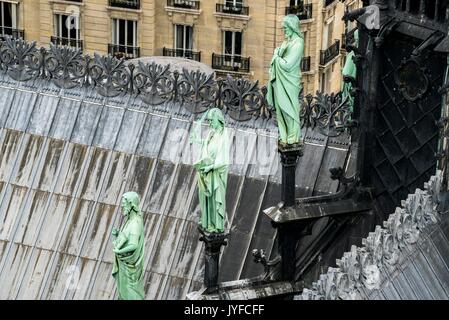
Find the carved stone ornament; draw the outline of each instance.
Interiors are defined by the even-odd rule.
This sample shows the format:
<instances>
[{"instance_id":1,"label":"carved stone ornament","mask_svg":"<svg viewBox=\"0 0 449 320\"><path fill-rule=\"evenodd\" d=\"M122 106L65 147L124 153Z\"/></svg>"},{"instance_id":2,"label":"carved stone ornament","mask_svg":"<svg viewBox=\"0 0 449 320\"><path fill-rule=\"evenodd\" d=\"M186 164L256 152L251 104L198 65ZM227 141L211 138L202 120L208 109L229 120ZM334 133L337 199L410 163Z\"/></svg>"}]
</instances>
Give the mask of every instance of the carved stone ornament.
<instances>
[{"instance_id":1,"label":"carved stone ornament","mask_svg":"<svg viewBox=\"0 0 449 320\"><path fill-rule=\"evenodd\" d=\"M198 20L201 13L201 10L189 10L183 9L183 10L172 7L166 7L165 9L169 18L170 22L174 24L190 25L191 26L195 24Z\"/></svg>"},{"instance_id":2,"label":"carved stone ornament","mask_svg":"<svg viewBox=\"0 0 449 320\"><path fill-rule=\"evenodd\" d=\"M404 260L407 254L413 251L422 231L430 226L439 222L441 218L437 210L442 180L442 171L437 171L436 175L431 177L428 183L424 183L424 190L417 189L415 193L408 196L406 200L402 202L402 206L389 216L388 220L384 222L383 227L377 225L374 232L370 232L368 237L362 240L362 247L351 246L351 252L346 252L341 259L336 261L338 268L329 268L327 273L321 275L318 281L313 283L311 288L304 289L301 295L295 298L306 300L313 300L326 299L335 300L340 299L344 300L363 299L365 293L374 290L378 290L382 287L383 275L387 272L391 272L400 261Z\"/></svg>"},{"instance_id":3,"label":"carved stone ornament","mask_svg":"<svg viewBox=\"0 0 449 320\"><path fill-rule=\"evenodd\" d=\"M400 91L404 97L406 99L413 102L420 98L424 96L429 86L429 81L425 73L423 68L421 68L418 62L412 59L406 60L408 61L403 61L399 68L396 71L394 75L395 82L398 86Z\"/></svg>"}]
</instances>

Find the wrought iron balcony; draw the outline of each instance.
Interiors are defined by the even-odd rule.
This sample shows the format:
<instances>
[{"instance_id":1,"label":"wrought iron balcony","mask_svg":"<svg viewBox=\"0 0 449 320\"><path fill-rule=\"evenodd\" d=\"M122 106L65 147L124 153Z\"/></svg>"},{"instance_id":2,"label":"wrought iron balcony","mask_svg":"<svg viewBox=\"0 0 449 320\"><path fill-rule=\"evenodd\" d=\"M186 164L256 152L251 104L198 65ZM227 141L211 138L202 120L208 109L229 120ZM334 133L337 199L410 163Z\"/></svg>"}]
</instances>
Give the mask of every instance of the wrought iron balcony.
<instances>
[{"instance_id":1,"label":"wrought iron balcony","mask_svg":"<svg viewBox=\"0 0 449 320\"><path fill-rule=\"evenodd\" d=\"M250 73L250 57L244 57L237 55L224 55L212 53L212 68L218 70L238 72L245 73Z\"/></svg>"},{"instance_id":2,"label":"wrought iron balcony","mask_svg":"<svg viewBox=\"0 0 449 320\"><path fill-rule=\"evenodd\" d=\"M311 57L309 56L305 57L303 57L301 61L301 70L302 72L306 72L310 71L311 67Z\"/></svg>"},{"instance_id":3,"label":"wrought iron balcony","mask_svg":"<svg viewBox=\"0 0 449 320\"><path fill-rule=\"evenodd\" d=\"M353 45L355 40L354 38L354 34L357 29L358 28L355 28L346 33L342 34L342 42L341 47L344 49L346 49L346 46L349 45Z\"/></svg>"},{"instance_id":4,"label":"wrought iron balcony","mask_svg":"<svg viewBox=\"0 0 449 320\"><path fill-rule=\"evenodd\" d=\"M167 0L167 6L172 7L189 9L198 10L200 9L200 1L190 0Z\"/></svg>"},{"instance_id":5,"label":"wrought iron balcony","mask_svg":"<svg viewBox=\"0 0 449 320\"><path fill-rule=\"evenodd\" d=\"M163 56L176 57L180 57L200 62L201 58L201 52L191 51L193 50L179 49L172 49L164 47L163 50Z\"/></svg>"},{"instance_id":6,"label":"wrought iron balcony","mask_svg":"<svg viewBox=\"0 0 449 320\"><path fill-rule=\"evenodd\" d=\"M72 39L61 37L52 36L51 39L51 43L52 43L58 46L62 45L63 46L67 46L80 49L83 50L83 42L82 40Z\"/></svg>"},{"instance_id":7,"label":"wrought iron balcony","mask_svg":"<svg viewBox=\"0 0 449 320\"><path fill-rule=\"evenodd\" d=\"M245 6L229 4L218 4L217 2L216 7L216 12L229 14L244 15L249 15L249 7Z\"/></svg>"},{"instance_id":8,"label":"wrought iron balcony","mask_svg":"<svg viewBox=\"0 0 449 320\"><path fill-rule=\"evenodd\" d=\"M301 5L286 7L285 9L285 13L286 15L290 14L294 14L297 15L300 20L312 19L312 8L313 10L312 4L307 4L305 5Z\"/></svg>"},{"instance_id":9,"label":"wrought iron balcony","mask_svg":"<svg viewBox=\"0 0 449 320\"><path fill-rule=\"evenodd\" d=\"M5 36L11 36L11 37L16 39L19 38L24 39L24 30L20 29L16 29L11 27L4 26L0 26L0 39L3 40L4 40Z\"/></svg>"},{"instance_id":10,"label":"wrought iron balcony","mask_svg":"<svg viewBox=\"0 0 449 320\"><path fill-rule=\"evenodd\" d=\"M336 40L336 42L330 46L330 47L325 50L320 50L320 65L324 66L325 65L331 61L333 59L338 56L340 48L340 40Z\"/></svg>"},{"instance_id":11,"label":"wrought iron balcony","mask_svg":"<svg viewBox=\"0 0 449 320\"><path fill-rule=\"evenodd\" d=\"M140 57L140 47L127 46L125 45L108 44L108 53L120 59L122 58L127 59L132 59Z\"/></svg>"},{"instance_id":12,"label":"wrought iron balcony","mask_svg":"<svg viewBox=\"0 0 449 320\"><path fill-rule=\"evenodd\" d=\"M140 0L109 0L109 6L114 7L118 7L130 9L140 9Z\"/></svg>"},{"instance_id":13,"label":"wrought iron balcony","mask_svg":"<svg viewBox=\"0 0 449 320\"><path fill-rule=\"evenodd\" d=\"M337 0L324 0L324 5L327 6L328 6L335 2Z\"/></svg>"}]
</instances>

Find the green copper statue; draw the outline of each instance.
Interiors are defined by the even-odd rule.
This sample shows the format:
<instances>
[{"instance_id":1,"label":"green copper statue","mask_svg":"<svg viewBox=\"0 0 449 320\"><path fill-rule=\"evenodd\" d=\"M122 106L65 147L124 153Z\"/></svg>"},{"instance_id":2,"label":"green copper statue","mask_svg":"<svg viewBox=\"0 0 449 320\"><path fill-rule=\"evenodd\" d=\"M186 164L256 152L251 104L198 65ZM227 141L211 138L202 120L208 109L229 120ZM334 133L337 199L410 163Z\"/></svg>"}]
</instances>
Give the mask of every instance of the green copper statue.
<instances>
[{"instance_id":1,"label":"green copper statue","mask_svg":"<svg viewBox=\"0 0 449 320\"><path fill-rule=\"evenodd\" d=\"M116 281L120 300L144 300L144 289L143 280L144 272L143 268L144 260L144 234L143 219L139 207L140 200L138 194L134 192L127 192L122 197L122 202L123 214L127 219L120 231L113 227L112 234L115 239L113 240L115 257L112 274Z\"/></svg>"},{"instance_id":2,"label":"green copper statue","mask_svg":"<svg viewBox=\"0 0 449 320\"><path fill-rule=\"evenodd\" d=\"M302 89L301 80L301 62L304 52L304 41L302 32L300 30L300 19L295 15L288 15L284 17L283 26L286 39L279 47L275 49L270 68L270 79L268 85L267 100L269 105L274 106L276 111L280 141L285 144L291 144L300 142L301 135L300 124L300 106L299 95Z\"/></svg>"},{"instance_id":3,"label":"green copper statue","mask_svg":"<svg viewBox=\"0 0 449 320\"><path fill-rule=\"evenodd\" d=\"M194 130L191 136L191 142L195 142L201 144L201 150L200 159L193 165L197 169L198 177L198 190L201 213L201 220L200 224L203 229L210 233L220 233L224 232L224 226L226 210L226 196L227 180L229 161L229 149L228 136L224 118L222 111L217 108L213 108L203 115L196 130ZM201 128L201 124L206 118L209 123L210 129L206 139L200 139L201 135L197 130Z\"/></svg>"},{"instance_id":4,"label":"green copper statue","mask_svg":"<svg viewBox=\"0 0 449 320\"><path fill-rule=\"evenodd\" d=\"M356 66L353 60L355 54L352 50L347 56L345 64L342 73L343 77L346 78L346 81L343 81L342 88L342 100L348 99L348 103L350 107L351 112L353 112L354 102L354 98L351 93L353 87L351 81L351 80L355 80L356 76ZM354 33L355 46L358 47L358 29Z\"/></svg>"}]
</instances>

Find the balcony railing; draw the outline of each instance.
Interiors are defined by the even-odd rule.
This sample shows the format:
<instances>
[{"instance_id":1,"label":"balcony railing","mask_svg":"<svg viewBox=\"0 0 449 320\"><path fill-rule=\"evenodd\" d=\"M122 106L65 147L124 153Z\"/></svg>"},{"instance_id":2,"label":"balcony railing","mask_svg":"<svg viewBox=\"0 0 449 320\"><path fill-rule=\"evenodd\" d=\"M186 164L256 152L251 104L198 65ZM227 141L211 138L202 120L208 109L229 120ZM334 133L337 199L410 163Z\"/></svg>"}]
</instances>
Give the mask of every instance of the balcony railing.
<instances>
[{"instance_id":1,"label":"balcony railing","mask_svg":"<svg viewBox=\"0 0 449 320\"><path fill-rule=\"evenodd\" d=\"M130 9L140 9L140 0L109 0L109 6L114 7L118 7Z\"/></svg>"},{"instance_id":2,"label":"balcony railing","mask_svg":"<svg viewBox=\"0 0 449 320\"><path fill-rule=\"evenodd\" d=\"M304 5L300 5L287 7L285 9L285 13L286 15L290 14L294 14L297 15L300 20L304 20L311 19L312 17L312 8L313 10L312 4L308 4Z\"/></svg>"},{"instance_id":3,"label":"balcony railing","mask_svg":"<svg viewBox=\"0 0 449 320\"><path fill-rule=\"evenodd\" d=\"M191 51L193 50L179 49L173 49L163 47L163 56L176 57L180 57L200 62L201 58L201 52Z\"/></svg>"},{"instance_id":4,"label":"balcony railing","mask_svg":"<svg viewBox=\"0 0 449 320\"><path fill-rule=\"evenodd\" d=\"M307 72L311 70L311 57L309 56L305 57L303 57L301 61L301 71L303 72Z\"/></svg>"},{"instance_id":5,"label":"balcony railing","mask_svg":"<svg viewBox=\"0 0 449 320\"><path fill-rule=\"evenodd\" d=\"M125 45L108 44L108 53L120 59L123 58L128 59L132 59L140 57L140 47L127 46Z\"/></svg>"},{"instance_id":6,"label":"balcony railing","mask_svg":"<svg viewBox=\"0 0 449 320\"><path fill-rule=\"evenodd\" d=\"M229 4L218 4L217 2L216 7L216 12L223 13L241 15L249 15L249 7L245 6Z\"/></svg>"},{"instance_id":7,"label":"balcony railing","mask_svg":"<svg viewBox=\"0 0 449 320\"><path fill-rule=\"evenodd\" d=\"M245 73L250 73L250 57L244 57L237 55L224 55L212 53L212 68L218 70L238 72Z\"/></svg>"},{"instance_id":8,"label":"balcony railing","mask_svg":"<svg viewBox=\"0 0 449 320\"><path fill-rule=\"evenodd\" d=\"M0 39L4 40L5 36L11 36L11 37L16 39L19 38L24 39L24 30L12 28L13 27L1 26L0 27Z\"/></svg>"},{"instance_id":9,"label":"balcony railing","mask_svg":"<svg viewBox=\"0 0 449 320\"><path fill-rule=\"evenodd\" d=\"M327 6L328 6L335 2L337 0L324 0L324 5Z\"/></svg>"},{"instance_id":10,"label":"balcony railing","mask_svg":"<svg viewBox=\"0 0 449 320\"><path fill-rule=\"evenodd\" d=\"M189 9L198 10L200 9L200 1L188 0L167 0L167 6L172 7Z\"/></svg>"},{"instance_id":11,"label":"balcony railing","mask_svg":"<svg viewBox=\"0 0 449 320\"><path fill-rule=\"evenodd\" d=\"M61 37L52 36L51 39L51 43L52 43L58 46L62 45L63 46L67 46L83 50L83 42L82 40L72 39Z\"/></svg>"},{"instance_id":12,"label":"balcony railing","mask_svg":"<svg viewBox=\"0 0 449 320\"><path fill-rule=\"evenodd\" d=\"M330 46L330 47L325 50L321 50L320 53L320 65L325 65L328 63L337 56L338 56L340 48L340 40L336 40L336 42Z\"/></svg>"},{"instance_id":13,"label":"balcony railing","mask_svg":"<svg viewBox=\"0 0 449 320\"><path fill-rule=\"evenodd\" d=\"M354 34L357 29L358 28L355 28L346 33L342 34L342 43L341 47L344 49L346 49L346 46L349 45L353 45L355 40L354 38Z\"/></svg>"}]
</instances>

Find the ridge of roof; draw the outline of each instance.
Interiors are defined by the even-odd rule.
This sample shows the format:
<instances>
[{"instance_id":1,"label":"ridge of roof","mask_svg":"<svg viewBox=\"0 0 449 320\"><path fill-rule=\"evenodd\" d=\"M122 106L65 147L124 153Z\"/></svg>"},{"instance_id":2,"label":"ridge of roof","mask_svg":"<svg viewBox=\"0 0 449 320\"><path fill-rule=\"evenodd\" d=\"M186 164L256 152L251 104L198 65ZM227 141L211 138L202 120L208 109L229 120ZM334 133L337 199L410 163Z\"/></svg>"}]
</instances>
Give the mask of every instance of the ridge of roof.
<instances>
[{"instance_id":1,"label":"ridge of roof","mask_svg":"<svg viewBox=\"0 0 449 320\"><path fill-rule=\"evenodd\" d=\"M267 125L268 120L275 120L275 108L269 105L266 99L267 90L265 86L259 87L258 81L253 82L246 78L235 78L229 75L225 78L215 78L215 74L181 67L180 71L169 64L157 64L155 59L139 59L135 61L127 61L108 55L103 57L95 52L93 57L83 54L81 50L64 46L56 46L50 42L49 48L37 48L35 43L7 36L0 43L0 67L10 78L18 83L11 82L6 79L2 82L18 86L19 83L28 83L22 87L32 87L32 82L44 81L52 83L56 88L46 89L53 94L58 94L61 89L65 95L88 98L99 104L111 103L118 105L129 103L146 110L150 105L153 109L164 109L168 105L176 105L184 117L203 113L211 108L217 107L223 110L230 121L243 123L238 127L269 128L275 132L274 121L269 121L272 125ZM338 93L326 94L317 92L315 97L309 94L305 97L300 93L302 127L317 128L324 136L336 137L348 132L348 123L351 112L349 106ZM83 89L82 94L75 89ZM188 111L187 116L183 111Z\"/></svg>"}]
</instances>

